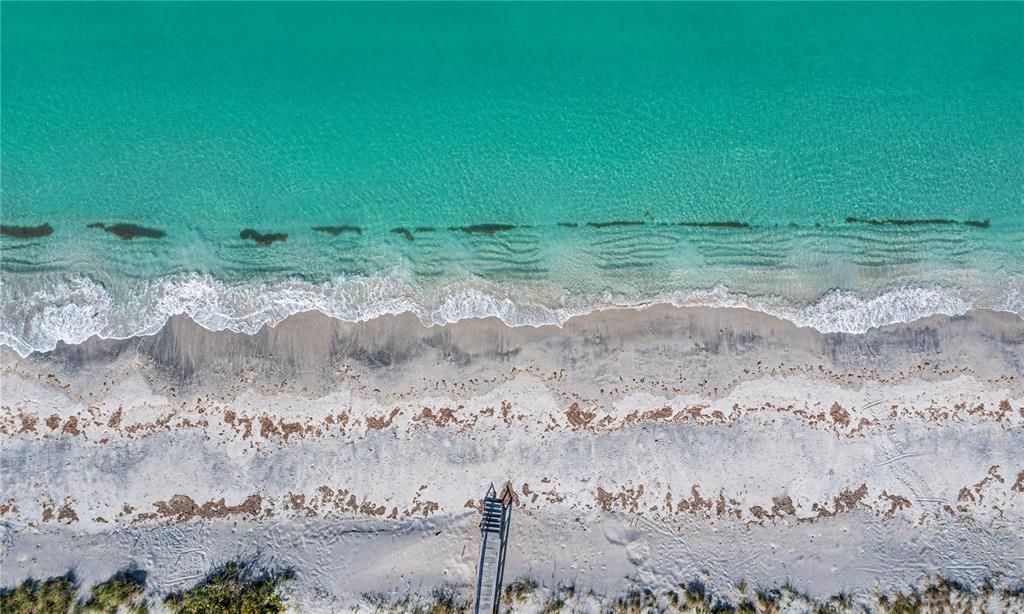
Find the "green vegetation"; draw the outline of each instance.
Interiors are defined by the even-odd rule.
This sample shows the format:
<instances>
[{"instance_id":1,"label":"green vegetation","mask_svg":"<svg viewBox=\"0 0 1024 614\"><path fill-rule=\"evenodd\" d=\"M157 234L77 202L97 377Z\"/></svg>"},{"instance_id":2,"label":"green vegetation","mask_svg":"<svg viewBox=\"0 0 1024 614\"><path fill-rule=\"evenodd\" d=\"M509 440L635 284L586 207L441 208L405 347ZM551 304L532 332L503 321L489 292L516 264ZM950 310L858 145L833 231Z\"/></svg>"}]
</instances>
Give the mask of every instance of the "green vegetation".
<instances>
[{"instance_id":1,"label":"green vegetation","mask_svg":"<svg viewBox=\"0 0 1024 614\"><path fill-rule=\"evenodd\" d=\"M526 577L521 577L506 585L503 592L503 600L508 603L519 603L524 601L538 589L538 583L534 579Z\"/></svg>"},{"instance_id":2,"label":"green vegetation","mask_svg":"<svg viewBox=\"0 0 1024 614\"><path fill-rule=\"evenodd\" d=\"M73 573L44 580L27 580L13 589L0 589L0 614L145 614L149 611L144 599L146 574L136 570L121 571L109 579L92 587L87 596L79 599L79 583ZM165 604L171 611L186 614L260 614L284 611L283 599L278 590L288 575L255 574L247 564L229 563L209 576L203 583L185 592L168 596Z\"/></svg>"},{"instance_id":3,"label":"green vegetation","mask_svg":"<svg viewBox=\"0 0 1024 614\"><path fill-rule=\"evenodd\" d=\"M571 585L568 586L560 585L551 591L543 605L542 614L556 614L560 612L567 606L568 602L574 598L576 594L575 586Z\"/></svg>"},{"instance_id":4,"label":"green vegetation","mask_svg":"<svg viewBox=\"0 0 1024 614\"><path fill-rule=\"evenodd\" d=\"M391 598L387 594L379 592L362 593L362 598L372 607L375 614L382 614L386 613L403 614L417 612L417 606L410 595L405 595L400 598ZM363 611L360 607L355 611Z\"/></svg>"},{"instance_id":5,"label":"green vegetation","mask_svg":"<svg viewBox=\"0 0 1024 614\"><path fill-rule=\"evenodd\" d=\"M883 592L859 595L856 599L849 593L841 592L820 600L798 591L789 581L778 587L752 589L744 582L737 584L732 597L720 597L713 595L702 581L695 580L663 594L661 603L667 604L668 608L658 607L664 611L703 614L734 612L742 614L776 614L789 611L812 612L816 614L860 614L864 612L877 612L887 614L913 614L985 611L1024 611L1024 587L995 589L991 581L975 589L940 577L935 579L923 578L921 585ZM621 607L637 592L633 590L625 597L621 597L608 609L613 612L636 611Z\"/></svg>"},{"instance_id":6,"label":"green vegetation","mask_svg":"<svg viewBox=\"0 0 1024 614\"><path fill-rule=\"evenodd\" d=\"M562 611L566 604L566 600L562 596L561 591L552 591L544 602L542 610L542 614L556 614Z\"/></svg>"},{"instance_id":7,"label":"green vegetation","mask_svg":"<svg viewBox=\"0 0 1024 614\"><path fill-rule=\"evenodd\" d=\"M729 602L714 598L701 580L694 580L681 587L681 591L672 591L666 594L666 599L674 611L695 612L701 614L720 614L739 612L744 614L758 610L751 601L745 599L736 607ZM742 593L746 592L746 583L742 582L738 589Z\"/></svg>"},{"instance_id":8,"label":"green vegetation","mask_svg":"<svg viewBox=\"0 0 1024 614\"><path fill-rule=\"evenodd\" d=\"M905 595L902 591L898 591L893 595L881 595L879 601L884 610L890 614L916 614L921 611L922 602L920 594L913 590Z\"/></svg>"},{"instance_id":9,"label":"green vegetation","mask_svg":"<svg viewBox=\"0 0 1024 614\"><path fill-rule=\"evenodd\" d=\"M77 609L84 614L145 614L149 611L143 599L145 587L145 573L135 571L126 571L118 574L106 581L97 585L92 588L90 598Z\"/></svg>"},{"instance_id":10,"label":"green vegetation","mask_svg":"<svg viewBox=\"0 0 1024 614\"><path fill-rule=\"evenodd\" d=\"M657 600L654 594L647 588L642 589L637 588L629 590L626 594L619 597L611 604L611 611L615 614L638 614L642 612L649 612L657 609Z\"/></svg>"},{"instance_id":11,"label":"green vegetation","mask_svg":"<svg viewBox=\"0 0 1024 614\"><path fill-rule=\"evenodd\" d=\"M13 589L3 589L0 593L0 611L4 614L63 614L75 611L78 588L78 583L72 572L68 574L43 581L28 579Z\"/></svg>"},{"instance_id":12,"label":"green vegetation","mask_svg":"<svg viewBox=\"0 0 1024 614\"><path fill-rule=\"evenodd\" d=\"M636 614L656 611L701 614L777 614L791 610L818 614L858 614L868 611L889 614L914 614L979 611L1024 611L1024 586L997 588L992 580L974 588L941 578L927 579L915 585L886 592L852 595L840 592L821 601L797 590L788 582L773 588L750 587L744 581L734 586L727 597L713 594L703 580L695 580L658 595L631 580L628 590L618 595L597 596L593 591L578 592L574 585L559 585L549 589L541 587L535 579L522 577L506 585L503 592L502 613L516 613L525 604L539 605L543 614L599 609L608 614ZM0 614L146 614L148 610L145 598L146 572L126 570L92 587L87 595L79 598L79 582L73 573L44 580L29 579L12 588L0 589ZM292 574L259 570L250 563L232 563L220 567L194 588L167 596L162 604L174 614L265 614L285 612L285 599L281 590ZM426 595L374 593L363 594L364 603L355 610L393 614L462 614L471 611L471 587L443 584Z\"/></svg>"},{"instance_id":13,"label":"green vegetation","mask_svg":"<svg viewBox=\"0 0 1024 614\"><path fill-rule=\"evenodd\" d=\"M432 592L433 601L426 607L425 614L459 614L470 611L472 604L468 599L461 599L458 589L454 586L446 584L436 588Z\"/></svg>"},{"instance_id":14,"label":"green vegetation","mask_svg":"<svg viewBox=\"0 0 1024 614\"><path fill-rule=\"evenodd\" d=\"M365 593L361 596L372 606L374 612L380 614L461 614L469 612L472 607L471 600L462 598L458 587L448 584L444 584L432 590L430 600L423 602L407 594L400 597L395 597L381 592Z\"/></svg>"},{"instance_id":15,"label":"green vegetation","mask_svg":"<svg viewBox=\"0 0 1024 614\"><path fill-rule=\"evenodd\" d=\"M211 574L200 584L186 591L169 595L164 601L164 605L172 612L179 614L266 614L285 612L284 599L280 592L282 584L292 576L288 574L258 572L248 563L228 563Z\"/></svg>"}]
</instances>

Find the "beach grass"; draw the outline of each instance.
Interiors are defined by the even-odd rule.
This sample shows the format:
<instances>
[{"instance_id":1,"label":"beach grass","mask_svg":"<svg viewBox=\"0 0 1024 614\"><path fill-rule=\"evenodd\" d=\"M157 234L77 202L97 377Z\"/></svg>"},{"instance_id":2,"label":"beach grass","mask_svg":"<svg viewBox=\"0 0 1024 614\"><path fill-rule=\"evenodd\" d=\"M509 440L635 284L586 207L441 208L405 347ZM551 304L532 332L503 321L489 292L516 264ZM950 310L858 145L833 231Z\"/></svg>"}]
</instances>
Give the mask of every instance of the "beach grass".
<instances>
[{"instance_id":1,"label":"beach grass","mask_svg":"<svg viewBox=\"0 0 1024 614\"><path fill-rule=\"evenodd\" d=\"M262 571L247 563L229 562L213 572L201 583L186 591L172 594L164 599L163 605L174 614L241 614L249 612L274 613L285 612L285 604L281 589L292 576L288 573Z\"/></svg>"},{"instance_id":2,"label":"beach grass","mask_svg":"<svg viewBox=\"0 0 1024 614\"><path fill-rule=\"evenodd\" d=\"M27 579L19 585L12 589L0 591L0 612L7 614L28 614L61 613L72 612L76 605L76 599L78 591L78 583L73 573L69 573L63 576L42 580Z\"/></svg>"},{"instance_id":3,"label":"beach grass","mask_svg":"<svg viewBox=\"0 0 1024 614\"><path fill-rule=\"evenodd\" d=\"M149 610L144 600L145 584L145 573L136 571L126 571L117 574L109 579L93 587L89 598L77 609L84 614L146 614Z\"/></svg>"}]
</instances>

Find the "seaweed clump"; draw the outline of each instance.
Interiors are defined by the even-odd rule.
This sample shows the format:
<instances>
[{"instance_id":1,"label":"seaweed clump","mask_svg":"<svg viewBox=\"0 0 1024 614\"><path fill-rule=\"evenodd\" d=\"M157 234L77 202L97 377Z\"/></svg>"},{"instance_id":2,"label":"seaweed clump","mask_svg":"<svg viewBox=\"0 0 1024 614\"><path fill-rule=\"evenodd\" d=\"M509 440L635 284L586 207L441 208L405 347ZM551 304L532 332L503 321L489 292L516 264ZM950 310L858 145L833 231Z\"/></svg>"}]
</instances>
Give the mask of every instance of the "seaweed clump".
<instances>
[{"instance_id":1,"label":"seaweed clump","mask_svg":"<svg viewBox=\"0 0 1024 614\"><path fill-rule=\"evenodd\" d=\"M452 231L461 231L468 234L485 234L492 235L499 232L503 232L515 229L517 227L511 224L490 223L486 224L480 224L457 227L453 226L448 229Z\"/></svg>"},{"instance_id":2,"label":"seaweed clump","mask_svg":"<svg viewBox=\"0 0 1024 614\"><path fill-rule=\"evenodd\" d=\"M123 240L132 240L136 238L144 238L158 239L166 237L166 232L161 230L128 223L119 223L108 226L102 223L92 223L87 225L88 228L92 228L101 229L118 237Z\"/></svg>"},{"instance_id":3,"label":"seaweed clump","mask_svg":"<svg viewBox=\"0 0 1024 614\"><path fill-rule=\"evenodd\" d=\"M245 229L240 232L240 239L245 240L251 240L260 245L269 245L280 240L282 242L287 241L288 235L285 233L273 233L263 234L251 229Z\"/></svg>"},{"instance_id":4,"label":"seaweed clump","mask_svg":"<svg viewBox=\"0 0 1024 614\"><path fill-rule=\"evenodd\" d=\"M645 225L645 222L641 220L613 220L615 221L597 222L588 222L588 226L600 229L612 227L631 226Z\"/></svg>"},{"instance_id":5,"label":"seaweed clump","mask_svg":"<svg viewBox=\"0 0 1024 614\"><path fill-rule=\"evenodd\" d=\"M334 236L338 236L345 233L352 233L362 236L362 230L360 226L344 225L340 226L318 226L312 227L312 230Z\"/></svg>"},{"instance_id":6,"label":"seaweed clump","mask_svg":"<svg viewBox=\"0 0 1024 614\"><path fill-rule=\"evenodd\" d=\"M0 224L0 235L10 236L14 238L24 239L29 238L39 238L47 236L53 233L53 229L47 222L38 226L21 226Z\"/></svg>"},{"instance_id":7,"label":"seaweed clump","mask_svg":"<svg viewBox=\"0 0 1024 614\"><path fill-rule=\"evenodd\" d=\"M752 228L750 224L744 222L732 221L711 221L709 222L680 222L678 226L688 227L707 228L730 229L750 229Z\"/></svg>"},{"instance_id":8,"label":"seaweed clump","mask_svg":"<svg viewBox=\"0 0 1024 614\"><path fill-rule=\"evenodd\" d=\"M390 229L390 233L399 235L403 237L409 241L414 241L414 237L412 233L409 229L402 227L398 227Z\"/></svg>"},{"instance_id":9,"label":"seaweed clump","mask_svg":"<svg viewBox=\"0 0 1024 614\"><path fill-rule=\"evenodd\" d=\"M980 220L965 220L959 223L957 220L937 218L933 219L874 219L851 217L847 217L844 221L848 224L863 224L875 226L891 225L896 226L935 225L952 225L961 224L969 227L985 229L990 228L992 222L988 219Z\"/></svg>"}]
</instances>

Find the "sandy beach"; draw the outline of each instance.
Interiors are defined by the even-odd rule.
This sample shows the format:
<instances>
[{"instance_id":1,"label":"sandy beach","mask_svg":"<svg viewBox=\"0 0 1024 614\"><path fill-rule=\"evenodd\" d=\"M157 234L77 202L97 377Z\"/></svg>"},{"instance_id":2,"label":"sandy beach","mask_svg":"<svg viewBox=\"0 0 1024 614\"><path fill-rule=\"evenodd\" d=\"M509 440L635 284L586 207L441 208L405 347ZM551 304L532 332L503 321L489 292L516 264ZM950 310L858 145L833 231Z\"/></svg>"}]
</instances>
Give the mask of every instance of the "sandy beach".
<instances>
[{"instance_id":1,"label":"sandy beach","mask_svg":"<svg viewBox=\"0 0 1024 614\"><path fill-rule=\"evenodd\" d=\"M0 32L0 614L725 614L1024 613L1024 118L1024 2L874 3L3 2Z\"/></svg>"},{"instance_id":2,"label":"sandy beach","mask_svg":"<svg viewBox=\"0 0 1024 614\"><path fill-rule=\"evenodd\" d=\"M304 611L331 611L365 602L365 593L420 594L446 584L470 594L477 553L480 499L489 484L510 485L516 496L506 578L532 577L544 586L575 585L580 608L636 586L658 594L698 577L718 594L735 594L737 586L791 586L813 598L843 592L863 598L939 576L969 585L1013 586L1024 575L1024 322L1014 314L979 311L875 329L861 335L824 334L748 310L658 307L641 310L615 310L574 318L563 327L509 327L494 319L468 320L441 327L424 327L413 316L389 316L361 323L343 323L315 313L298 314L253 336L205 330L184 317L173 318L156 336L88 342L22 358L5 349L2 358L3 545L0 554L6 583L76 571L86 585L131 565L147 570L152 596L187 587L221 562L247 556L296 571L291 603Z\"/></svg>"}]
</instances>

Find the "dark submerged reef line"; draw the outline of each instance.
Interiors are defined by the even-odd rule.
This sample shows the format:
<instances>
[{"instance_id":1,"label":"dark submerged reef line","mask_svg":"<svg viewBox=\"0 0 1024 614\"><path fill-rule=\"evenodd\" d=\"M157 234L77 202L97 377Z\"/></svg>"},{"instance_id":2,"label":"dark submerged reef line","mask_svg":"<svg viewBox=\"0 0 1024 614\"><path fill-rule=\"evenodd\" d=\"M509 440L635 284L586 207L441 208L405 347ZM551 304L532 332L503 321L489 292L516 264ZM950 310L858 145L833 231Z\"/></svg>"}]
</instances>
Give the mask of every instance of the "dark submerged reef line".
<instances>
[{"instance_id":1,"label":"dark submerged reef line","mask_svg":"<svg viewBox=\"0 0 1024 614\"><path fill-rule=\"evenodd\" d=\"M251 240L260 245L269 245L280 240L282 242L287 241L288 235L285 233L273 233L263 234L251 229L245 229L240 232L239 238L245 240Z\"/></svg>"},{"instance_id":2,"label":"dark submerged reef line","mask_svg":"<svg viewBox=\"0 0 1024 614\"><path fill-rule=\"evenodd\" d=\"M342 234L350 232L362 236L362 230L360 226L344 225L339 226L320 226L310 227L314 231L329 234L333 236L338 236Z\"/></svg>"},{"instance_id":3,"label":"dark submerged reef line","mask_svg":"<svg viewBox=\"0 0 1024 614\"><path fill-rule=\"evenodd\" d=\"M646 224L641 220L614 220L616 221L600 222L588 222L587 225L598 229L610 227L625 226L637 226Z\"/></svg>"},{"instance_id":4,"label":"dark submerged reef line","mask_svg":"<svg viewBox=\"0 0 1024 614\"><path fill-rule=\"evenodd\" d=\"M933 219L872 219L851 217L847 217L844 221L848 224L863 224L877 226L889 225L898 226L929 225L963 225L978 228L989 228L991 224L990 220L966 220L961 222L956 220L939 218Z\"/></svg>"},{"instance_id":5,"label":"dark submerged reef line","mask_svg":"<svg viewBox=\"0 0 1024 614\"><path fill-rule=\"evenodd\" d=\"M92 228L101 229L108 233L113 234L123 240L132 240L136 238L145 238L160 239L165 237L166 233L162 230L150 228L128 223L119 223L108 226L102 223L87 224L87 228Z\"/></svg>"},{"instance_id":6,"label":"dark submerged reef line","mask_svg":"<svg viewBox=\"0 0 1024 614\"><path fill-rule=\"evenodd\" d=\"M406 240L411 241L415 241L412 233L409 229L402 227L397 227L390 230L391 233L403 236Z\"/></svg>"},{"instance_id":7,"label":"dark submerged reef line","mask_svg":"<svg viewBox=\"0 0 1024 614\"><path fill-rule=\"evenodd\" d=\"M709 228L736 229L752 229L751 225L743 222L731 221L713 221L711 222L681 222L677 224L680 226L686 227Z\"/></svg>"},{"instance_id":8,"label":"dark submerged reef line","mask_svg":"<svg viewBox=\"0 0 1024 614\"><path fill-rule=\"evenodd\" d=\"M454 226L448 228L453 231L461 231L470 234L485 234L492 235L498 232L505 232L516 228L516 226L511 224L480 224L476 225L472 225L458 227Z\"/></svg>"},{"instance_id":9,"label":"dark submerged reef line","mask_svg":"<svg viewBox=\"0 0 1024 614\"><path fill-rule=\"evenodd\" d=\"M919 225L951 225L956 224L956 220L942 219L919 219L915 220L891 219L885 219L881 220L860 218L851 217L847 217L845 221L849 224L857 223L871 225L896 225L900 226Z\"/></svg>"},{"instance_id":10,"label":"dark submerged reef line","mask_svg":"<svg viewBox=\"0 0 1024 614\"><path fill-rule=\"evenodd\" d=\"M991 220L958 220L942 218L910 219L886 219L862 218L849 216L844 219L844 223L874 226L948 226L959 225L973 228L986 229L991 227ZM106 224L98 222L87 224L87 228L103 230L124 240L140 238L160 239L168 236L165 231L129 223ZM23 226L0 224L0 235L21 239L40 238L53 234L54 230L48 222L37 226ZM448 231L470 234L492 235L521 228L529 228L533 226L501 223L484 223L461 226L449 226ZM690 221L660 223L665 225L692 228L752 230L753 226L749 223L731 220L702 222ZM248 227L239 233L240 239L253 241L259 245L268 245L280 241L287 241L288 233L261 233ZM363 235L363 227L354 225L314 226L310 230L334 236L338 236L350 233L359 236ZM640 226L647 224L645 220L613 220L600 222L586 222L585 225L597 229ZM409 241L414 241L414 233L432 233L439 229L429 226L417 226L412 228L398 227L390 229L390 233L400 235ZM565 228L577 228L582 224L575 222L557 222L555 226ZM798 224L792 222L787 225L791 228L801 228ZM814 228L821 228L821 223L814 223Z\"/></svg>"},{"instance_id":11,"label":"dark submerged reef line","mask_svg":"<svg viewBox=\"0 0 1024 614\"><path fill-rule=\"evenodd\" d=\"M53 228L47 223L37 226L22 226L6 225L0 224L0 235L10 236L16 238L39 238L47 236L53 233Z\"/></svg>"}]
</instances>

